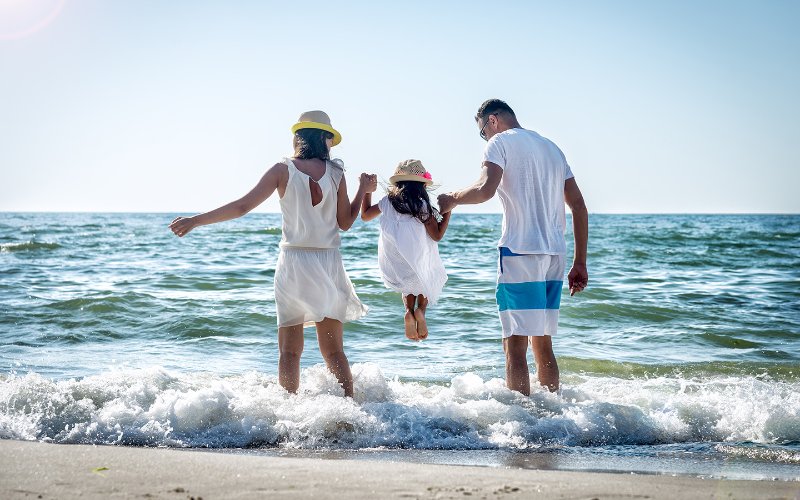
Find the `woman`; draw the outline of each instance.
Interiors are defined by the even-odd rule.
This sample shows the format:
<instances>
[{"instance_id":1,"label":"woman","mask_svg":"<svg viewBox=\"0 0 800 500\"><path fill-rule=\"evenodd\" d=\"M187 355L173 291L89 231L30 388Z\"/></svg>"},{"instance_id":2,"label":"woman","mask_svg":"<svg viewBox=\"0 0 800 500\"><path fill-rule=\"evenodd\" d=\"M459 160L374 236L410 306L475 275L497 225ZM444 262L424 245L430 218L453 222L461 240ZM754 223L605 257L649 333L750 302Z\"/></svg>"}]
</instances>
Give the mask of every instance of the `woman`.
<instances>
[{"instance_id":1,"label":"woman","mask_svg":"<svg viewBox=\"0 0 800 500\"><path fill-rule=\"evenodd\" d=\"M332 127L328 115L320 110L303 113L292 128L294 156L273 165L251 191L241 198L209 212L186 218L178 216L169 227L180 238L196 227L242 217L278 191L282 215L282 237L274 281L278 325L279 359L279 382L288 392L296 392L299 385L300 359L303 348L303 327L316 325L319 348L328 368L342 385L346 396L352 396L353 384L349 363L343 349L343 323L360 319L368 310L359 300L343 266L339 250L340 242L338 231L349 229L358 215L364 194L377 189L377 176L361 173L359 187L353 201L349 200L341 160L330 161L329 150L341 141L341 135Z\"/></svg>"}]
</instances>

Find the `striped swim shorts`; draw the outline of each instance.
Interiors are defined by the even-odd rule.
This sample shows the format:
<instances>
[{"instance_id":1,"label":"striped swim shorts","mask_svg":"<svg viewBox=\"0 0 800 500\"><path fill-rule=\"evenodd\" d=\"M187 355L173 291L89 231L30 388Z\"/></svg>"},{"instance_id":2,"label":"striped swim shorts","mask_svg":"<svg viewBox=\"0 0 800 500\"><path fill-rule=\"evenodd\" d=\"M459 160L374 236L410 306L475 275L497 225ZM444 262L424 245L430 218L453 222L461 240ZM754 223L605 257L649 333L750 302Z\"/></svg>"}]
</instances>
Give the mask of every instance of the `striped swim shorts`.
<instances>
[{"instance_id":1,"label":"striped swim shorts","mask_svg":"<svg viewBox=\"0 0 800 500\"><path fill-rule=\"evenodd\" d=\"M555 335L558 325L559 311L565 268L565 255L529 254L517 254L504 247L499 247L498 279L496 297L504 338L514 335L531 336Z\"/></svg>"}]
</instances>

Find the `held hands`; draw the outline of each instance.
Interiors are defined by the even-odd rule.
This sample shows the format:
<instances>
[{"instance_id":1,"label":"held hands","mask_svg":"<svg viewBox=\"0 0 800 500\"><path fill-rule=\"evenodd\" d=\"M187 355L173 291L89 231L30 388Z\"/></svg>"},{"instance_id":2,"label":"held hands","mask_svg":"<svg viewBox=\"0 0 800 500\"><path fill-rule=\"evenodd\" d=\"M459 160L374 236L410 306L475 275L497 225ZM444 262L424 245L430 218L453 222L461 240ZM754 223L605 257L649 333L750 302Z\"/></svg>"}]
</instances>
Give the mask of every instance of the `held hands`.
<instances>
[{"instance_id":1,"label":"held hands","mask_svg":"<svg viewBox=\"0 0 800 500\"><path fill-rule=\"evenodd\" d=\"M438 195L438 199L439 213L444 214L450 212L457 206L454 196L450 193Z\"/></svg>"},{"instance_id":2,"label":"held hands","mask_svg":"<svg viewBox=\"0 0 800 500\"><path fill-rule=\"evenodd\" d=\"M193 229L198 226L197 225L193 217L178 217L173 220L169 226L173 233L179 237L182 237L187 234Z\"/></svg>"},{"instance_id":3,"label":"held hands","mask_svg":"<svg viewBox=\"0 0 800 500\"><path fill-rule=\"evenodd\" d=\"M585 264L574 264L568 275L568 280L570 292L570 296L573 296L577 293L585 289L588 283L588 272Z\"/></svg>"},{"instance_id":4,"label":"held hands","mask_svg":"<svg viewBox=\"0 0 800 500\"><path fill-rule=\"evenodd\" d=\"M374 193L377 189L377 174L372 174L362 173L359 179L360 186L363 188L365 193Z\"/></svg>"}]
</instances>

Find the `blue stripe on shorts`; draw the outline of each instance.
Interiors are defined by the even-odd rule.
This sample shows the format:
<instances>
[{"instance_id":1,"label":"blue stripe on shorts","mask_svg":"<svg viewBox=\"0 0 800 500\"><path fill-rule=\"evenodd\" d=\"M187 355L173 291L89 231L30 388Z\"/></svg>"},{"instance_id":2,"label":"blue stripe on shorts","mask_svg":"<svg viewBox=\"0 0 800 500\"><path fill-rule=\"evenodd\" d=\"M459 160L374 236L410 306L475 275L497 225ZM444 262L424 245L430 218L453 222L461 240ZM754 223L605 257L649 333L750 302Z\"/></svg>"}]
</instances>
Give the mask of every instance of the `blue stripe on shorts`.
<instances>
[{"instance_id":1,"label":"blue stripe on shorts","mask_svg":"<svg viewBox=\"0 0 800 500\"><path fill-rule=\"evenodd\" d=\"M559 309L561 296L563 285L563 281L553 281L522 282L524 283L498 283L496 293L497 304L500 311L511 310L552 309Z\"/></svg>"},{"instance_id":2,"label":"blue stripe on shorts","mask_svg":"<svg viewBox=\"0 0 800 500\"><path fill-rule=\"evenodd\" d=\"M499 311L514 310L553 309L557 311L560 307L560 302L563 285L563 280L548 280L544 281L523 282L509 283L505 282L497 284L496 297ZM500 256L499 263L501 275L504 271L503 266L504 257L515 257L522 256L526 254L518 254L505 247L499 247Z\"/></svg>"}]
</instances>

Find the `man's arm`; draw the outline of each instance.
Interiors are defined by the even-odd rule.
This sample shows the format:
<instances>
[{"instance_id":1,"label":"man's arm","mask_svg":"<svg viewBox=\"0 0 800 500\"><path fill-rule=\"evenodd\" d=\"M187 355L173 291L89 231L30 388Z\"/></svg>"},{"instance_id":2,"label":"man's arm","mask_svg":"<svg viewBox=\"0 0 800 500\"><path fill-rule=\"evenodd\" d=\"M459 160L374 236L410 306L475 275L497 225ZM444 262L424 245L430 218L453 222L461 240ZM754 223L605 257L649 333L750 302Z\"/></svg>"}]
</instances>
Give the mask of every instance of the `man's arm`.
<instances>
[{"instance_id":1,"label":"man's arm","mask_svg":"<svg viewBox=\"0 0 800 500\"><path fill-rule=\"evenodd\" d=\"M588 238L588 211L581 192L574 178L570 178L565 181L564 194L566 204L569 206L572 213L574 241L574 255L573 266L568 276L570 291L570 296L583 290L588 285L588 273L586 265Z\"/></svg>"},{"instance_id":2,"label":"man's arm","mask_svg":"<svg viewBox=\"0 0 800 500\"><path fill-rule=\"evenodd\" d=\"M438 197L439 210L443 214L447 213L457 206L467 204L479 204L489 200L494 196L502 178L503 170L500 166L492 162L484 161L482 167L482 172L480 177L476 183L466 189L452 193L443 194Z\"/></svg>"}]
</instances>

